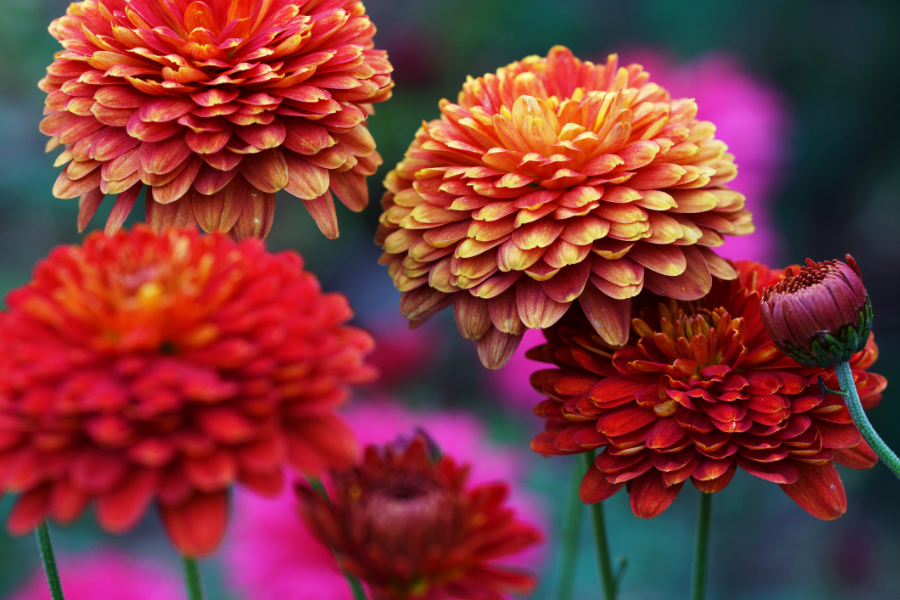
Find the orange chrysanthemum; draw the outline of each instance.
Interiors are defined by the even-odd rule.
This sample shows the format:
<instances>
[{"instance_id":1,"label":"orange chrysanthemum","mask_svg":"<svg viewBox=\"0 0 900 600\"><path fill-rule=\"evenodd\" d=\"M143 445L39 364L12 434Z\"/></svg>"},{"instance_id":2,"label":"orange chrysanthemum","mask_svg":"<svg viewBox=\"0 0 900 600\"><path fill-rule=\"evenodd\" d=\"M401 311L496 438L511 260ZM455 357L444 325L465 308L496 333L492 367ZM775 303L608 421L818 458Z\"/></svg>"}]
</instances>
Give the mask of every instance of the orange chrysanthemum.
<instances>
[{"instance_id":1,"label":"orange chrysanthemum","mask_svg":"<svg viewBox=\"0 0 900 600\"><path fill-rule=\"evenodd\" d=\"M725 144L713 138L714 125L696 120L697 104L691 99L672 100L637 64L618 69L615 54L604 67L580 61L567 48L554 47L547 58L530 57L465 84L457 104L441 101L442 118L423 125L399 167L388 174L378 237L396 287L403 292L400 311L413 323L421 322L452 303L461 335L476 340L484 366L499 368L511 357L526 328L545 328L557 321L577 298L605 342L618 346L627 340L631 299L643 289L684 300L698 299L710 290L711 274L733 279L733 268L709 249L724 242L723 235L742 235L754 230L742 195L722 186L737 174Z\"/></svg>"},{"instance_id":2,"label":"orange chrysanthemum","mask_svg":"<svg viewBox=\"0 0 900 600\"><path fill-rule=\"evenodd\" d=\"M602 501L627 484L633 512L639 517L654 518L670 505L687 479L706 494L721 491L731 480L737 468L779 485L792 499L811 514L822 519L836 519L846 511L847 498L833 461L857 469L871 468L878 459L854 425L842 397L821 392L818 377L833 389L839 387L833 368L800 365L777 349L760 319L760 292L783 279L785 271L773 271L757 263L738 262L739 280L715 280L710 293L696 302L681 302L644 293L637 301L627 345L612 348L596 335L584 315L572 311L546 332L548 343L529 352L531 358L556 364L556 368L535 372L531 384L550 398L536 407L534 412L546 419L546 431L535 438L531 449L546 455L572 454L605 447L583 479L580 498L589 503ZM876 406L887 383L882 376L865 371L877 359L877 348L871 338L866 348L852 357L850 363L864 408Z\"/></svg>"},{"instance_id":3,"label":"orange chrysanthemum","mask_svg":"<svg viewBox=\"0 0 900 600\"><path fill-rule=\"evenodd\" d=\"M344 569L358 576L371 589L374 600L499 600L511 593L530 593L535 585L535 578L501 564L504 559L541 541L543 536L536 528L515 518L514 512L505 505L509 487L503 482L472 486L467 483L469 469L445 455L435 460L430 455L426 439L422 435L384 447L368 446L360 466L332 473L333 491L325 498L304 485L298 486L302 511L310 527L323 543L334 549Z\"/></svg>"},{"instance_id":4,"label":"orange chrysanthemum","mask_svg":"<svg viewBox=\"0 0 900 600\"><path fill-rule=\"evenodd\" d=\"M344 325L353 315L344 295L322 293L315 277L305 270L297 253L269 254L258 239L236 243L224 235L202 236L196 231L168 230L159 235L141 226L110 238L98 232L80 246L58 248L36 268L34 281L7 296L8 312L0 313L0 491L21 493L9 517L8 528L17 535L28 531L45 517L71 523L95 500L99 524L109 532L124 532L135 525L150 504L156 502L173 543L188 556L214 551L226 527L228 488L236 482L265 495L280 491L284 465L312 473L353 463L357 454L352 430L333 412L347 397L347 384L368 381L374 371L362 361L374 344L367 332Z\"/></svg>"},{"instance_id":5,"label":"orange chrysanthemum","mask_svg":"<svg viewBox=\"0 0 900 600\"><path fill-rule=\"evenodd\" d=\"M39 86L48 94L41 131L52 137L47 150L66 145L56 164L65 166L52 191L57 198L80 198L79 229L84 230L106 194L118 196L105 229L111 236L121 227L144 185L148 186L146 220L157 229L198 223L206 232L231 232L237 238L267 236L274 215L274 193L282 189L301 199L327 238L338 237L332 190L349 209L360 212L368 203L366 180L382 162L365 122L372 103L389 99L392 85L386 52L372 49L375 30L360 0L86 0L69 5L66 16L54 21L49 31L64 46Z\"/></svg>"}]
</instances>

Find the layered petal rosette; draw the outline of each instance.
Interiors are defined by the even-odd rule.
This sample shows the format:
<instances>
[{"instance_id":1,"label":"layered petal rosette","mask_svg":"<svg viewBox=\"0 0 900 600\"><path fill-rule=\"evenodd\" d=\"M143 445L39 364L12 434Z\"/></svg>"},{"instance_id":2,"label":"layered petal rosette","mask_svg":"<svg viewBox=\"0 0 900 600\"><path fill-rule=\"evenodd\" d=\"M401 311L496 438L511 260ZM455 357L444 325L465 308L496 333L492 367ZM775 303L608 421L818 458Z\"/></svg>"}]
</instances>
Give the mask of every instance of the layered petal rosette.
<instances>
[{"instance_id":1,"label":"layered petal rosette","mask_svg":"<svg viewBox=\"0 0 900 600\"><path fill-rule=\"evenodd\" d=\"M369 381L375 373L362 361L373 345L368 333L345 324L353 316L345 296L322 293L315 277L304 269L297 253L269 254L258 239L235 242L223 234L202 237L196 230L168 230L160 234L142 226L110 238L97 231L81 246L59 247L37 266L33 282L7 295L8 312L0 313L0 491L20 494L7 523L12 533L23 534L47 517L68 524L94 502L100 527L110 532L127 532L154 503L175 546L188 556L213 552L226 528L229 489L235 482L264 495L276 495L282 487L285 464L307 474L354 463L357 451L352 430L333 412L348 396L347 384Z\"/></svg>"},{"instance_id":2,"label":"layered petal rosette","mask_svg":"<svg viewBox=\"0 0 900 600\"><path fill-rule=\"evenodd\" d=\"M780 281L786 274L755 263L738 262L739 280L715 280L709 294L694 302L664 299L645 292L636 303L628 344L612 348L598 336L584 315L571 310L558 324L546 331L547 343L530 352L530 357L557 365L532 375L532 384L549 398L535 408L535 413L546 419L546 430L532 441L532 449L549 456L603 449L581 483L581 500L590 503L602 501L627 485L633 511L638 517L654 518L668 507L688 479L703 493L722 491L739 468L755 476L776 483L805 510L820 519L834 519L846 512L847 498L834 462L856 469L871 468L878 459L854 425L843 399L820 389L819 376L833 390L838 384L834 369L800 365L777 348L759 318L761 290ZM871 337L867 346L850 359L854 379L864 407L875 407L887 382L882 376L865 371L877 359L877 348Z\"/></svg>"},{"instance_id":3,"label":"layered petal rosette","mask_svg":"<svg viewBox=\"0 0 900 600\"><path fill-rule=\"evenodd\" d=\"M747 234L754 229L742 195L723 186L737 174L725 144L714 138L714 124L696 120L697 104L691 99L674 100L637 65L619 68L614 54L604 66L580 61L567 48L554 47L547 58L532 56L465 84L457 102L441 101L442 119L423 124L403 161L388 175L377 242L385 248L382 258L402 295L401 312L415 325L453 303L460 334L476 341L484 366L499 368L510 358L526 329L551 327L577 299L599 335L610 345L626 343L632 298L643 289L682 300L696 300L709 292L713 276L735 278L735 271L710 248L723 244L725 235Z\"/></svg>"},{"instance_id":4,"label":"layered petal rosette","mask_svg":"<svg viewBox=\"0 0 900 600\"><path fill-rule=\"evenodd\" d=\"M527 594L534 590L536 581L528 574L496 563L541 541L543 537L539 530L519 519L506 504L509 486L502 482L469 485L469 468L446 455L438 457L432 442L420 434L385 446L368 446L360 465L351 469L332 473L332 489L327 498L305 485L298 486L302 512L309 527L324 544L334 549L343 568L361 579L370 589L375 600L408 600L414 598L425 600L499 600L511 593Z\"/></svg>"},{"instance_id":5,"label":"layered petal rosette","mask_svg":"<svg viewBox=\"0 0 900 600\"><path fill-rule=\"evenodd\" d=\"M41 131L52 137L47 149L66 146L55 165L64 167L52 191L57 198L80 198L79 229L83 231L107 193L117 197L105 229L112 236L129 214L143 187L147 186L147 222L158 228L199 224L207 232L231 232L236 238L267 236L274 215L274 193L282 189L301 199L327 238L337 237L338 229L332 192L351 210L360 211L369 203L365 179L382 162L365 122L373 104L391 97L391 68L384 51L372 49L375 30L358 0L86 0L70 4L66 16L53 21L49 31L64 47L39 85L48 95Z\"/></svg>"}]
</instances>

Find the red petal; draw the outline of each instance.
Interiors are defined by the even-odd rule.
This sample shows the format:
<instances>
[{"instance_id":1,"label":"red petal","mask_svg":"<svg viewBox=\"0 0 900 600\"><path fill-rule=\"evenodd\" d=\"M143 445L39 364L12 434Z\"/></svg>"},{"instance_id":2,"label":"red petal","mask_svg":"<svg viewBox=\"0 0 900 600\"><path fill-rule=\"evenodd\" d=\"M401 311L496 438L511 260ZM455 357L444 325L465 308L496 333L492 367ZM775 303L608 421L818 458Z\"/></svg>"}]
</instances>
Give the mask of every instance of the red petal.
<instances>
[{"instance_id":1,"label":"red petal","mask_svg":"<svg viewBox=\"0 0 900 600\"><path fill-rule=\"evenodd\" d=\"M138 183L117 196L115 203L108 218L105 228L105 234L108 236L113 236L119 231L133 207L143 187L144 184Z\"/></svg>"},{"instance_id":2,"label":"red petal","mask_svg":"<svg viewBox=\"0 0 900 600\"><path fill-rule=\"evenodd\" d=\"M90 496L74 488L65 480L59 480L53 487L50 503L50 514L56 520L64 524L68 524L76 520L82 513L90 500Z\"/></svg>"},{"instance_id":3,"label":"red petal","mask_svg":"<svg viewBox=\"0 0 900 600\"><path fill-rule=\"evenodd\" d=\"M491 328L490 331L476 342L478 354L482 363L486 368L494 370L501 368L511 359L519 345L524 335L515 335L504 333L495 328Z\"/></svg>"},{"instance_id":4,"label":"red petal","mask_svg":"<svg viewBox=\"0 0 900 600\"><path fill-rule=\"evenodd\" d=\"M328 239L336 239L339 235L339 231L335 207L331 191L326 191L324 194L313 200L304 201L304 205L312 216L320 230Z\"/></svg>"},{"instance_id":5,"label":"red petal","mask_svg":"<svg viewBox=\"0 0 900 600\"><path fill-rule=\"evenodd\" d=\"M737 469L737 463L733 461L715 461L721 463L719 466L725 465L729 465L721 474L714 478L707 479L703 479L696 477L699 469L695 470L691 477L693 485L702 492L707 493L717 493L726 487L732 479ZM708 469L704 475L708 476L710 472ZM703 461L711 460L704 458Z\"/></svg>"},{"instance_id":6,"label":"red petal","mask_svg":"<svg viewBox=\"0 0 900 600\"><path fill-rule=\"evenodd\" d=\"M587 504L593 504L605 500L613 495L622 487L623 483L615 484L609 483L606 477L606 474L599 470L595 465L591 465L591 467L585 475L580 485L579 494L581 501Z\"/></svg>"},{"instance_id":7,"label":"red petal","mask_svg":"<svg viewBox=\"0 0 900 600\"><path fill-rule=\"evenodd\" d=\"M662 476L658 471L653 470L645 475L631 482L629 490L631 508L636 517L648 519L656 517L667 509L679 493L683 483L667 487L663 481Z\"/></svg>"},{"instance_id":8,"label":"red petal","mask_svg":"<svg viewBox=\"0 0 900 600\"><path fill-rule=\"evenodd\" d=\"M750 474L765 480L780 484L791 484L797 480L799 464L791 460L782 460L774 462L764 463L754 461L738 456L737 461L740 467Z\"/></svg>"},{"instance_id":9,"label":"red petal","mask_svg":"<svg viewBox=\"0 0 900 600\"><path fill-rule=\"evenodd\" d=\"M645 442L648 448L666 448L674 445L686 435L687 431L681 427L675 418L670 417L659 420L650 427L645 437Z\"/></svg>"},{"instance_id":10,"label":"red petal","mask_svg":"<svg viewBox=\"0 0 900 600\"><path fill-rule=\"evenodd\" d=\"M158 488L159 480L159 473L154 470L146 469L134 470L119 484L111 491L101 496L97 502L97 519L101 526L106 530L113 533L123 533L134 527L144 514Z\"/></svg>"},{"instance_id":11,"label":"red petal","mask_svg":"<svg viewBox=\"0 0 900 600\"><path fill-rule=\"evenodd\" d=\"M160 142L142 144L139 151L141 168L148 173L159 175L170 173L180 165L190 156L192 152L185 142L184 136L179 135Z\"/></svg>"},{"instance_id":12,"label":"red petal","mask_svg":"<svg viewBox=\"0 0 900 600\"><path fill-rule=\"evenodd\" d=\"M359 212L367 207L369 200L368 188L365 176L353 171L346 171L344 172L332 172L330 178L330 185L331 189L338 197L344 205L354 212Z\"/></svg>"},{"instance_id":13,"label":"red petal","mask_svg":"<svg viewBox=\"0 0 900 600\"><path fill-rule=\"evenodd\" d=\"M599 290L592 284L588 284L578 299L586 315L594 328L604 341L613 346L621 346L627 343L630 330L631 309L632 299L618 300L611 298Z\"/></svg>"},{"instance_id":14,"label":"red petal","mask_svg":"<svg viewBox=\"0 0 900 600\"><path fill-rule=\"evenodd\" d=\"M105 196L105 195L99 188L95 188L80 197L79 202L79 212L77 222L78 232L82 233L85 229L96 212Z\"/></svg>"},{"instance_id":15,"label":"red petal","mask_svg":"<svg viewBox=\"0 0 900 600\"><path fill-rule=\"evenodd\" d=\"M265 497L273 498L278 496L282 489L284 484L284 477L283 472L279 470L268 474L260 474L244 471L239 474L238 481L248 488Z\"/></svg>"},{"instance_id":16,"label":"red petal","mask_svg":"<svg viewBox=\"0 0 900 600\"><path fill-rule=\"evenodd\" d=\"M683 274L675 276L662 275L648 269L645 273L645 287L657 295L687 301L696 300L704 296L710 291L712 284L712 278L703 255L695 248L691 246L680 247L687 260L687 267Z\"/></svg>"},{"instance_id":17,"label":"red petal","mask_svg":"<svg viewBox=\"0 0 900 600\"><path fill-rule=\"evenodd\" d=\"M50 494L51 490L49 485L43 485L31 489L21 495L8 516L7 527L10 533L15 536L24 535L32 531L39 523L45 519L50 508Z\"/></svg>"},{"instance_id":18,"label":"red petal","mask_svg":"<svg viewBox=\"0 0 900 600\"><path fill-rule=\"evenodd\" d=\"M652 409L640 407L636 405L630 405L616 408L600 417L597 424L598 431L610 437L620 436L638 429L655 421L659 418Z\"/></svg>"},{"instance_id":19,"label":"red petal","mask_svg":"<svg viewBox=\"0 0 900 600\"><path fill-rule=\"evenodd\" d=\"M232 236L239 241L249 237L264 239L271 229L274 218L275 200L274 194L266 193L253 189L245 199L244 204L239 217L231 231Z\"/></svg>"},{"instance_id":20,"label":"red petal","mask_svg":"<svg viewBox=\"0 0 900 600\"><path fill-rule=\"evenodd\" d=\"M228 494L226 490L215 494L195 493L187 502L174 507L160 506L160 511L164 525L172 543L184 556L193 557L211 554L218 546L226 530L228 514Z\"/></svg>"},{"instance_id":21,"label":"red petal","mask_svg":"<svg viewBox=\"0 0 900 600\"><path fill-rule=\"evenodd\" d=\"M346 467L355 462L358 453L355 437L351 429L337 415L329 415L316 419L310 419L291 425L287 433L288 449L287 459L291 466L303 473L318 476L324 469Z\"/></svg>"},{"instance_id":22,"label":"red petal","mask_svg":"<svg viewBox=\"0 0 900 600\"><path fill-rule=\"evenodd\" d=\"M287 186L290 180L288 165L280 148L275 148L256 154L246 155L241 164L241 172L250 184L261 191L273 194Z\"/></svg>"},{"instance_id":23,"label":"red petal","mask_svg":"<svg viewBox=\"0 0 900 600\"><path fill-rule=\"evenodd\" d=\"M833 464L821 465L813 465L798 463L796 467L798 472L798 478L795 482L788 485L780 485L786 494L805 510L815 517L825 520L833 520L844 514L847 508L847 500L845 490L839 475Z\"/></svg>"},{"instance_id":24,"label":"red petal","mask_svg":"<svg viewBox=\"0 0 900 600\"><path fill-rule=\"evenodd\" d=\"M548 328L557 322L565 313L571 303L559 303L548 296L543 290L541 284L530 277L523 277L516 284L516 303L519 316L523 323L530 329L539 329Z\"/></svg>"},{"instance_id":25,"label":"red petal","mask_svg":"<svg viewBox=\"0 0 900 600\"><path fill-rule=\"evenodd\" d=\"M578 298L584 290L591 272L590 262L585 260L577 264L564 267L554 276L548 280L541 282L542 289L550 298L561 303L571 302Z\"/></svg>"},{"instance_id":26,"label":"red petal","mask_svg":"<svg viewBox=\"0 0 900 600\"><path fill-rule=\"evenodd\" d=\"M863 440L856 446L852 448L842 448L834 450L834 458L835 462L853 469L868 469L874 467L878 461L878 457L868 444Z\"/></svg>"},{"instance_id":27,"label":"red petal","mask_svg":"<svg viewBox=\"0 0 900 600\"><path fill-rule=\"evenodd\" d=\"M196 223L190 198L183 198L169 204L160 204L153 199L153 190L149 187L146 202L146 213L145 220L155 231L160 232L169 227L191 227Z\"/></svg>"},{"instance_id":28,"label":"red petal","mask_svg":"<svg viewBox=\"0 0 900 600\"><path fill-rule=\"evenodd\" d=\"M328 191L330 179L328 170L310 163L294 153L289 152L284 154L289 170L289 180L285 188L289 193L303 200L314 200L320 197ZM331 174L332 178L337 174Z\"/></svg>"},{"instance_id":29,"label":"red petal","mask_svg":"<svg viewBox=\"0 0 900 600\"><path fill-rule=\"evenodd\" d=\"M204 195L195 192L192 197L192 208L196 219L202 229L208 233L219 232L226 232L232 230L240 217L245 203L250 197L250 187L241 179L228 185L223 189L211 195Z\"/></svg>"}]
</instances>

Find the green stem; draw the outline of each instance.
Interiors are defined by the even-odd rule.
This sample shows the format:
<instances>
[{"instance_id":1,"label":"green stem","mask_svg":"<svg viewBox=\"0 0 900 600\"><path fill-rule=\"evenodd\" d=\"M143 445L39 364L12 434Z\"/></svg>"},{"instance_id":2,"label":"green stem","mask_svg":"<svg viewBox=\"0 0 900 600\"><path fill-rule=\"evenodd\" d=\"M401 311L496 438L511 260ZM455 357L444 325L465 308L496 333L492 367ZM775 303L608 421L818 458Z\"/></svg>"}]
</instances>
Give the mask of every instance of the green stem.
<instances>
[{"instance_id":1,"label":"green stem","mask_svg":"<svg viewBox=\"0 0 900 600\"><path fill-rule=\"evenodd\" d=\"M42 521L37 527L36 532L40 554L42 559L46 576L51 594L52 600L64 600L64 596L60 578L54 554L48 527L46 521Z\"/></svg>"},{"instance_id":2,"label":"green stem","mask_svg":"<svg viewBox=\"0 0 900 600\"><path fill-rule=\"evenodd\" d=\"M196 559L184 555L183 559L185 580L187 590L188 600L203 600L203 594L198 565Z\"/></svg>"},{"instance_id":3,"label":"green stem","mask_svg":"<svg viewBox=\"0 0 900 600\"><path fill-rule=\"evenodd\" d=\"M605 600L616 600L617 594L616 580L612 571L602 502L590 505L593 529L597 550L600 577ZM593 465L595 456L593 450L581 454L585 473Z\"/></svg>"},{"instance_id":4,"label":"green stem","mask_svg":"<svg viewBox=\"0 0 900 600\"><path fill-rule=\"evenodd\" d=\"M701 492L700 497L697 528L696 533L691 592L690 600L701 600L705 598L708 556L708 547L712 501L712 494Z\"/></svg>"},{"instance_id":5,"label":"green stem","mask_svg":"<svg viewBox=\"0 0 900 600\"><path fill-rule=\"evenodd\" d=\"M561 576L558 600L571 600L573 593L574 581L576 573L580 532L583 514L583 506L579 495L580 485L583 475L580 469L573 469L574 479L563 530L563 540Z\"/></svg>"},{"instance_id":6,"label":"green stem","mask_svg":"<svg viewBox=\"0 0 900 600\"><path fill-rule=\"evenodd\" d=\"M359 579L355 576L342 568L342 572L349 584L355 600L368 600L366 592ZM330 503L330 498L323 484L318 478L307 476L307 480L313 489ZM337 554L332 547L330 549L337 559Z\"/></svg>"},{"instance_id":7,"label":"green stem","mask_svg":"<svg viewBox=\"0 0 900 600\"><path fill-rule=\"evenodd\" d=\"M853 377L852 370L848 362L842 362L834 365L841 389L844 393L844 398L852 419L866 441L878 456L895 475L900 479L900 459L887 445L874 430L862 406Z\"/></svg>"}]
</instances>

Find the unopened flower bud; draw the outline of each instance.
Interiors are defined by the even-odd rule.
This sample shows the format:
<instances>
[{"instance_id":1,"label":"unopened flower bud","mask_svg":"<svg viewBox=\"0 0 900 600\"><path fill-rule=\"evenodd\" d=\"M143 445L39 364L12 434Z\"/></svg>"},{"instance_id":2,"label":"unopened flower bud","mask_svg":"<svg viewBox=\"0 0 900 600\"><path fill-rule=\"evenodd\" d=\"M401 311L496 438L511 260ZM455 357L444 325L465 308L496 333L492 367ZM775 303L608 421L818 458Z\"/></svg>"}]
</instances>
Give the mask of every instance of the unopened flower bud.
<instances>
[{"instance_id":1,"label":"unopened flower bud","mask_svg":"<svg viewBox=\"0 0 900 600\"><path fill-rule=\"evenodd\" d=\"M865 347L871 330L873 315L870 301L856 261L848 254L846 263L836 260L817 263L808 258L806 265L765 290L760 307L763 324L779 349L799 363L808 366L828 367L840 362L848 361L852 355Z\"/></svg>"}]
</instances>

